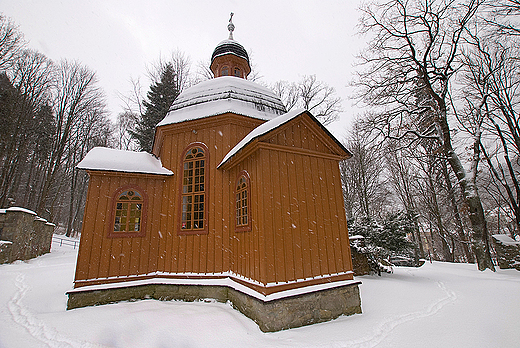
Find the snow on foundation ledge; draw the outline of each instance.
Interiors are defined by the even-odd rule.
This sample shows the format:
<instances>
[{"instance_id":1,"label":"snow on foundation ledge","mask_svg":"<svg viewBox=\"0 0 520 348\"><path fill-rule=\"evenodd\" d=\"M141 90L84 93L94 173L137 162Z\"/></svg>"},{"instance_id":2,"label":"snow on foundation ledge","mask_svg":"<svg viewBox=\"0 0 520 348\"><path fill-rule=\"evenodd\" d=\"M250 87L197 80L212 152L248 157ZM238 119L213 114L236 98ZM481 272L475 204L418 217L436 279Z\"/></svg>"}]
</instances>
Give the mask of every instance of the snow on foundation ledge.
<instances>
[{"instance_id":1,"label":"snow on foundation ledge","mask_svg":"<svg viewBox=\"0 0 520 348\"><path fill-rule=\"evenodd\" d=\"M4 214L8 212L23 212L32 215L37 216L36 212L33 211L25 208L19 207L9 207L11 208L4 209L0 209L0 213Z\"/></svg>"},{"instance_id":2,"label":"snow on foundation ledge","mask_svg":"<svg viewBox=\"0 0 520 348\"><path fill-rule=\"evenodd\" d=\"M324 290L332 289L345 286L357 284L361 284L361 282L356 280L343 280L312 285L304 286L294 289L280 291L272 294L266 295L254 290L249 287L238 282L229 277L209 279L165 278L158 277L146 279L120 282L107 284L91 285L69 290L67 294L77 293L101 290L107 290L140 286L147 285L183 285L206 286L215 286L228 287L264 302L268 302L285 298L297 296ZM299 282L294 282L287 282L287 284ZM353 272L344 272L346 274ZM275 285L280 285L280 282Z\"/></svg>"},{"instance_id":3,"label":"snow on foundation ledge","mask_svg":"<svg viewBox=\"0 0 520 348\"><path fill-rule=\"evenodd\" d=\"M496 234L491 236L498 242L504 245L515 245L520 246L520 242L513 239L507 235L505 234Z\"/></svg>"},{"instance_id":4,"label":"snow on foundation ledge","mask_svg":"<svg viewBox=\"0 0 520 348\"><path fill-rule=\"evenodd\" d=\"M161 161L150 154L146 152L137 152L120 150L102 147L95 147L89 151L82 161L77 166L78 169L105 171L125 172L146 174L167 175L173 175L173 172L163 167Z\"/></svg>"}]
</instances>

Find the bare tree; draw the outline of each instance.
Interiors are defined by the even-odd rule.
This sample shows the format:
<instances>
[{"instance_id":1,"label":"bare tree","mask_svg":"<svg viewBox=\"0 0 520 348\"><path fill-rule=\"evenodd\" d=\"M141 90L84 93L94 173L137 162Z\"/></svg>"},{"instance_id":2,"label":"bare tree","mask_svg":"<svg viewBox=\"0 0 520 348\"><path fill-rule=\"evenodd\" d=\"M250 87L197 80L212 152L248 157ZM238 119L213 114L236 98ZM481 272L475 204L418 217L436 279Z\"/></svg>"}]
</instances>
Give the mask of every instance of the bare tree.
<instances>
[{"instance_id":1,"label":"bare tree","mask_svg":"<svg viewBox=\"0 0 520 348\"><path fill-rule=\"evenodd\" d=\"M138 145L136 143L129 130L134 129L139 115L130 111L125 111L118 114L114 131L115 143L115 147L118 149L125 150L134 151L138 149Z\"/></svg>"},{"instance_id":2,"label":"bare tree","mask_svg":"<svg viewBox=\"0 0 520 348\"><path fill-rule=\"evenodd\" d=\"M205 60L201 60L197 62L197 68L194 79L194 84L196 84L204 81L213 79L214 75L210 68L211 60L209 59Z\"/></svg>"},{"instance_id":3,"label":"bare tree","mask_svg":"<svg viewBox=\"0 0 520 348\"><path fill-rule=\"evenodd\" d=\"M413 216L418 214L417 200L416 198L417 192L414 186L414 175L411 163L417 154L411 154L409 149L398 149L398 144L389 141L385 149L385 165L388 170L388 176L390 185L407 213ZM412 241L416 247L415 252L416 264L418 264L420 257L424 257L423 243L421 238L418 219L415 219L414 227L412 231Z\"/></svg>"},{"instance_id":4,"label":"bare tree","mask_svg":"<svg viewBox=\"0 0 520 348\"><path fill-rule=\"evenodd\" d=\"M139 78L135 78L131 77L130 82L132 87L131 90L124 94L122 93L118 93L119 98L123 104L123 108L124 112L134 113L135 114L140 115L144 113L144 108L143 103L144 95L142 89L141 81Z\"/></svg>"},{"instance_id":5,"label":"bare tree","mask_svg":"<svg viewBox=\"0 0 520 348\"><path fill-rule=\"evenodd\" d=\"M385 137L398 140L410 147L421 139L427 139L437 142L438 147L435 151L444 156L455 174L464 196L464 200L471 223L471 239L479 270L494 269L490 253L486 221L476 182L480 152L479 148L481 131L476 128L468 156L471 160L467 171L453 145L452 132L449 122L449 97L450 83L461 64L459 57L465 31L480 5L480 1L475 0L465 1L416 1L392 0L362 7L361 32L372 35L368 48L361 54L361 68L356 82L359 100L377 109L376 116L368 120L369 126Z\"/></svg>"},{"instance_id":6,"label":"bare tree","mask_svg":"<svg viewBox=\"0 0 520 348\"><path fill-rule=\"evenodd\" d=\"M78 126L87 115L95 110L103 110L105 103L104 98L104 94L96 84L96 80L95 73L86 67L77 62L71 62L64 60L60 64L57 70L53 101L56 129L53 139L50 157L48 161L42 187L38 201L37 213L42 214L46 212L52 216L52 212L49 212L49 205L51 208L54 204L48 202L50 195L51 186L59 176L63 164L67 159L67 150Z\"/></svg>"},{"instance_id":7,"label":"bare tree","mask_svg":"<svg viewBox=\"0 0 520 348\"><path fill-rule=\"evenodd\" d=\"M9 197L15 197L22 171L20 169L27 164L27 160L32 152L32 146L41 144L41 140L36 136L41 129L40 119L35 117L42 106L46 104L49 97L53 67L51 62L43 55L35 51L25 50L15 62L3 79L5 91L9 97L8 101L8 108L4 108L1 116L2 126L2 136L0 140L0 164L1 168L0 183L0 206L6 206Z\"/></svg>"},{"instance_id":8,"label":"bare tree","mask_svg":"<svg viewBox=\"0 0 520 348\"><path fill-rule=\"evenodd\" d=\"M520 36L503 37L502 27L497 31L493 24L491 32L483 32L476 29L468 32L468 40L471 50L464 51L464 60L463 73L465 88L460 92L470 113L482 114L483 122L484 137L480 143L480 149L491 173L507 195L507 200L509 207L515 216L517 226L516 230L520 230L520 172L518 166L520 150L520 97L518 93L520 86L520 77L517 72L520 68L519 53Z\"/></svg>"},{"instance_id":9,"label":"bare tree","mask_svg":"<svg viewBox=\"0 0 520 348\"><path fill-rule=\"evenodd\" d=\"M139 78L131 79L132 89L127 95L119 95L124 104L124 112L119 116L116 129L119 148L133 149L137 148L147 151L151 151L155 129L156 125L165 117L174 101L181 92L192 85L195 81L190 72L191 65L189 57L179 51L175 51L167 58L160 57L147 68L147 75L151 83L149 92L144 96ZM131 135L131 140L126 136Z\"/></svg>"},{"instance_id":10,"label":"bare tree","mask_svg":"<svg viewBox=\"0 0 520 348\"><path fill-rule=\"evenodd\" d=\"M14 22L5 16L0 13L0 71L3 71L11 67L18 58L21 50L24 46L23 35L18 29Z\"/></svg>"},{"instance_id":11,"label":"bare tree","mask_svg":"<svg viewBox=\"0 0 520 348\"><path fill-rule=\"evenodd\" d=\"M520 0L492 0L485 3L486 10L482 17L486 23L494 27L500 35L505 35L520 36L520 24L519 20L520 12Z\"/></svg>"},{"instance_id":12,"label":"bare tree","mask_svg":"<svg viewBox=\"0 0 520 348\"><path fill-rule=\"evenodd\" d=\"M280 98L288 111L296 107L305 109L311 112L315 117L319 119L322 124L327 125L336 120L339 114L342 110L341 105L342 99L337 96L334 88L329 86L325 82L317 80L315 75L305 75L297 82L290 83L286 81L279 81L273 84L271 88Z\"/></svg>"},{"instance_id":13,"label":"bare tree","mask_svg":"<svg viewBox=\"0 0 520 348\"><path fill-rule=\"evenodd\" d=\"M104 103L101 102L97 103L93 103L90 108L85 110L80 116L75 125L67 149L65 171L70 184L69 188L68 216L66 228L66 236L74 236L79 230L80 221L82 218L82 214L86 191L87 178L86 174L75 169L76 165L86 154L91 149L96 146L101 146L110 147L113 133L112 125L106 116L105 107ZM58 195L63 195L61 191Z\"/></svg>"},{"instance_id":14,"label":"bare tree","mask_svg":"<svg viewBox=\"0 0 520 348\"><path fill-rule=\"evenodd\" d=\"M390 194L387 184L387 180L383 174L384 162L384 157L382 152L375 143L370 143L360 127L355 124L352 129L345 145L352 153L352 158L343 162L341 168L342 182L345 194L349 195L344 199L348 200L347 219L355 217L371 218L382 217L386 212L384 208L388 205Z\"/></svg>"},{"instance_id":15,"label":"bare tree","mask_svg":"<svg viewBox=\"0 0 520 348\"><path fill-rule=\"evenodd\" d=\"M178 50L171 52L169 57L165 58L161 57L147 68L148 77L152 83L157 83L161 81L162 75L167 67L167 66L171 66L176 75L175 82L175 88L180 92L189 87L193 84L190 71L191 67L191 62L189 57L184 53Z\"/></svg>"}]
</instances>

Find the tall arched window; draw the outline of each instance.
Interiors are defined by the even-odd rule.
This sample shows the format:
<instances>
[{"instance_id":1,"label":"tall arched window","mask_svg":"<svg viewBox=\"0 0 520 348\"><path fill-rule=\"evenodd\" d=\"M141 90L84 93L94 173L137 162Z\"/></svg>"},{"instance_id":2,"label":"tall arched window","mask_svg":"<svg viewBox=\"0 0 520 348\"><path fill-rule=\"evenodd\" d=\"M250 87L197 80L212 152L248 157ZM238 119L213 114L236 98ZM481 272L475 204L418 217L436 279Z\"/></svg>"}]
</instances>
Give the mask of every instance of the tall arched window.
<instances>
[{"instance_id":1,"label":"tall arched window","mask_svg":"<svg viewBox=\"0 0 520 348\"><path fill-rule=\"evenodd\" d=\"M236 231L238 232L247 231L251 230L251 220L250 216L251 206L250 194L249 185L249 178L248 173L244 171L239 174L236 186L235 195L235 215Z\"/></svg>"},{"instance_id":2,"label":"tall arched window","mask_svg":"<svg viewBox=\"0 0 520 348\"><path fill-rule=\"evenodd\" d=\"M207 158L205 150L202 146L193 146L186 151L183 160L183 171L181 195L181 232L200 233L207 232L206 219L206 160Z\"/></svg>"},{"instance_id":3,"label":"tall arched window","mask_svg":"<svg viewBox=\"0 0 520 348\"><path fill-rule=\"evenodd\" d=\"M115 200L115 205L113 213L113 223L109 233L109 237L123 237L144 236L144 216L145 196L137 189L132 187L120 190L116 193Z\"/></svg>"},{"instance_id":4,"label":"tall arched window","mask_svg":"<svg viewBox=\"0 0 520 348\"><path fill-rule=\"evenodd\" d=\"M228 66L224 66L223 68L222 66L221 72L221 76L228 76L229 74L229 70Z\"/></svg>"}]
</instances>

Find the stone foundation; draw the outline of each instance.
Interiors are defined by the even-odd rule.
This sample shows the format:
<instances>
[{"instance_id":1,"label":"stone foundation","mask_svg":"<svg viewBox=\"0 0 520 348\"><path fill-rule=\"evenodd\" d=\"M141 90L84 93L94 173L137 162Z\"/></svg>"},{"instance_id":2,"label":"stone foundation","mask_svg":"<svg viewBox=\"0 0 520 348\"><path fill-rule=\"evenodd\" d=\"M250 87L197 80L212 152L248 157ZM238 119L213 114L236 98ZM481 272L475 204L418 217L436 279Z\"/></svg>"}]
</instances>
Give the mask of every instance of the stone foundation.
<instances>
[{"instance_id":1,"label":"stone foundation","mask_svg":"<svg viewBox=\"0 0 520 348\"><path fill-rule=\"evenodd\" d=\"M202 285L152 284L96 290L87 290L83 291L79 288L68 293L67 309L99 305L123 301L129 301L145 299L193 301L208 299L214 299L219 302L225 302L230 301L236 309L257 323L262 332L271 332L298 327L331 320L343 315L349 315L361 313L361 301L358 286L361 282L353 282L346 285L265 301L239 291L228 286Z\"/></svg>"}]
</instances>

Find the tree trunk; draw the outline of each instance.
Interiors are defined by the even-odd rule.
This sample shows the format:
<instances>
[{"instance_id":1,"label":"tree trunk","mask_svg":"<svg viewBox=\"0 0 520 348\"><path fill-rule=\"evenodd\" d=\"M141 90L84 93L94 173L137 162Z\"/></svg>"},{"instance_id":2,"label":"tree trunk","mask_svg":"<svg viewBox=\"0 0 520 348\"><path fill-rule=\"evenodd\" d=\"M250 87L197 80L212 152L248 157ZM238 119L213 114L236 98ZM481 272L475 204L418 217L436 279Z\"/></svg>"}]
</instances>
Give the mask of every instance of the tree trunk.
<instances>
[{"instance_id":1,"label":"tree trunk","mask_svg":"<svg viewBox=\"0 0 520 348\"><path fill-rule=\"evenodd\" d=\"M447 155L448 161L456 176L463 193L464 200L466 205L471 226L471 241L478 265L478 269L482 271L488 269L495 271L490 252L488 236L487 224L482 205L475 182L475 178L468 179L467 173L458 156L455 152L452 146L449 126L447 120L445 105L441 107L441 115L436 119L441 132L445 154ZM478 148L480 141L476 145Z\"/></svg>"},{"instance_id":2,"label":"tree trunk","mask_svg":"<svg viewBox=\"0 0 520 348\"><path fill-rule=\"evenodd\" d=\"M448 173L446 164L444 161L442 165L442 170L447 186L449 199L453 210L454 215L455 223L457 227L457 231L462 247L465 256L468 263L474 263L474 257L470 250L466 236L463 226L462 221L456 201L451 180Z\"/></svg>"}]
</instances>

